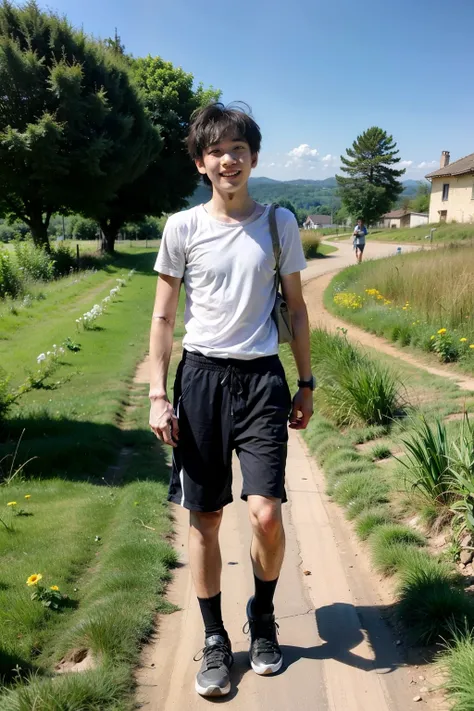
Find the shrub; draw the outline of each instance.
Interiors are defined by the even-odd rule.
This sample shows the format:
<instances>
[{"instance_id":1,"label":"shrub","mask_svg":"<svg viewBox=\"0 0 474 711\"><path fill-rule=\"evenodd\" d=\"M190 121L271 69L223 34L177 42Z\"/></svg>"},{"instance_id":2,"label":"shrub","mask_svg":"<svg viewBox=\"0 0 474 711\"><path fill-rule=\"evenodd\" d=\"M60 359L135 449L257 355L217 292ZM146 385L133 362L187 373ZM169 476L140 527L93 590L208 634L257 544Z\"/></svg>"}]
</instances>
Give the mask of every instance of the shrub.
<instances>
[{"instance_id":1,"label":"shrub","mask_svg":"<svg viewBox=\"0 0 474 711\"><path fill-rule=\"evenodd\" d=\"M54 277L54 263L50 256L44 249L37 247L31 242L26 242L20 243L16 242L14 247L15 251L15 256L19 269L29 278L36 281L51 281Z\"/></svg>"},{"instance_id":2,"label":"shrub","mask_svg":"<svg viewBox=\"0 0 474 711\"><path fill-rule=\"evenodd\" d=\"M68 275L73 270L77 268L77 263L76 258L72 249L69 245L60 242L50 251L54 262L54 275L57 277Z\"/></svg>"},{"instance_id":3,"label":"shrub","mask_svg":"<svg viewBox=\"0 0 474 711\"><path fill-rule=\"evenodd\" d=\"M8 410L16 399L15 395L11 391L9 386L10 378L2 367L0 367L0 424L5 416Z\"/></svg>"},{"instance_id":4,"label":"shrub","mask_svg":"<svg viewBox=\"0 0 474 711\"><path fill-rule=\"evenodd\" d=\"M382 526L391 522L391 518L390 513L387 507L379 506L380 507L375 507L362 512L355 523L355 529L357 534L362 540L366 540L373 532L377 527Z\"/></svg>"},{"instance_id":5,"label":"shrub","mask_svg":"<svg viewBox=\"0 0 474 711\"><path fill-rule=\"evenodd\" d=\"M407 627L414 642L425 644L433 643L440 638L449 639L458 631L474 625L474 604L457 582L456 576L449 567L428 556L419 555L413 557L410 561L406 560L400 571L399 599L398 614L400 618Z\"/></svg>"},{"instance_id":6,"label":"shrub","mask_svg":"<svg viewBox=\"0 0 474 711\"><path fill-rule=\"evenodd\" d=\"M317 256L319 247L321 240L320 238L312 235L304 235L302 238L302 245L304 254L306 259L314 258Z\"/></svg>"},{"instance_id":7,"label":"shrub","mask_svg":"<svg viewBox=\"0 0 474 711\"><path fill-rule=\"evenodd\" d=\"M23 286L21 277L21 273L16 262L13 255L5 250L0 249L0 297L8 296L14 298L20 295L23 290Z\"/></svg>"}]
</instances>

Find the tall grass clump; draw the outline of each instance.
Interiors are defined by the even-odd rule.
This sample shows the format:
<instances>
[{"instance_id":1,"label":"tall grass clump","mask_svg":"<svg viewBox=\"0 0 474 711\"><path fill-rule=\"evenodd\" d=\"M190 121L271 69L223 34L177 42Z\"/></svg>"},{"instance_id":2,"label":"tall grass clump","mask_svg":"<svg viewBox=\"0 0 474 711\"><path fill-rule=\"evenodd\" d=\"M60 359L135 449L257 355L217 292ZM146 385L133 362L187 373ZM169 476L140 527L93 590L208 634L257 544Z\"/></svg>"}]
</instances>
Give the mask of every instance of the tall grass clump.
<instances>
[{"instance_id":1,"label":"tall grass clump","mask_svg":"<svg viewBox=\"0 0 474 711\"><path fill-rule=\"evenodd\" d=\"M398 570L402 566L407 550L416 547L424 546L426 542L424 537L420 534L407 526L396 524L385 524L377 528L373 533L370 539L370 542L374 564L377 570L387 575L392 574Z\"/></svg>"},{"instance_id":2,"label":"tall grass clump","mask_svg":"<svg viewBox=\"0 0 474 711\"><path fill-rule=\"evenodd\" d=\"M396 374L386 366L371 358L350 343L344 335L333 335L323 330L315 330L311 336L312 359L318 364L318 372L320 377L319 386L316 397L323 413L329 417L340 426L361 424L385 426L393 421L402 409L401 384Z\"/></svg>"},{"instance_id":3,"label":"tall grass clump","mask_svg":"<svg viewBox=\"0 0 474 711\"><path fill-rule=\"evenodd\" d=\"M385 481L377 477L371 472L366 470L352 473L348 473L340 478L335 484L333 488L333 496L336 501L346 507L347 511L347 518L352 519L359 515L362 511L377 505L387 503L388 499L389 488Z\"/></svg>"},{"instance_id":4,"label":"tall grass clump","mask_svg":"<svg viewBox=\"0 0 474 711\"><path fill-rule=\"evenodd\" d=\"M413 423L411 431L400 440L406 449L407 457L398 460L405 469L407 474L407 483L423 497L428 503L437 506L440 512L445 514L449 512L449 506L453 500L450 468L451 456L451 446L446 427L442 421L437 420L433 425L427 422L426 418L422 415L419 420Z\"/></svg>"},{"instance_id":5,"label":"tall grass clump","mask_svg":"<svg viewBox=\"0 0 474 711\"><path fill-rule=\"evenodd\" d=\"M414 643L429 644L441 638L450 640L456 632L474 626L474 603L465 593L456 574L446 565L432 557L423 555L417 555L403 561L399 573L399 592L398 615L407 628Z\"/></svg>"},{"instance_id":6,"label":"tall grass clump","mask_svg":"<svg viewBox=\"0 0 474 711\"><path fill-rule=\"evenodd\" d=\"M467 531L474 535L474 428L466 412L457 438L453 441L451 457L449 467L452 480L451 487L453 495L457 497L451 505L451 511L454 515L453 524L454 531L460 536Z\"/></svg>"},{"instance_id":7,"label":"tall grass clump","mask_svg":"<svg viewBox=\"0 0 474 711\"><path fill-rule=\"evenodd\" d=\"M452 642L447 645L445 651L441 656L438 665L445 678L444 688L446 689L448 698L453 704L452 711L472 711L474 707L474 634L469 629L461 632L456 632L453 636Z\"/></svg>"},{"instance_id":8,"label":"tall grass clump","mask_svg":"<svg viewBox=\"0 0 474 711\"><path fill-rule=\"evenodd\" d=\"M355 523L355 530L358 536L362 540L366 540L377 528L385 525L391 523L393 518L387 506L377 506L364 511L360 514Z\"/></svg>"},{"instance_id":9,"label":"tall grass clump","mask_svg":"<svg viewBox=\"0 0 474 711\"><path fill-rule=\"evenodd\" d=\"M309 234L309 235L302 233L301 244L302 242L303 252L306 259L314 258L317 256L321 241L321 238L317 236ZM308 230L304 232L310 232Z\"/></svg>"}]
</instances>

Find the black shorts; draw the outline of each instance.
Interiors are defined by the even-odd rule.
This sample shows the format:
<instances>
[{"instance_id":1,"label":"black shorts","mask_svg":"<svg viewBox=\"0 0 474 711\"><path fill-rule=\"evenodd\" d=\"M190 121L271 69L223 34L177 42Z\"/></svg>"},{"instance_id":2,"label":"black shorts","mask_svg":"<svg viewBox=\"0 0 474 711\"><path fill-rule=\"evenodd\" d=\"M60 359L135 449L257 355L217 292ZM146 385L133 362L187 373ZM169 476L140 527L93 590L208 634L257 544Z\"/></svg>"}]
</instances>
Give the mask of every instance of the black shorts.
<instances>
[{"instance_id":1,"label":"black shorts","mask_svg":"<svg viewBox=\"0 0 474 711\"><path fill-rule=\"evenodd\" d=\"M240 461L243 479L242 497L245 501L249 495L259 495L278 498L286 502L284 483L288 435L288 420L291 407L291 397L283 368L278 356L269 356L248 361L210 358L185 351L177 372L174 391L174 407L179 420L179 444L173 451L173 464L168 499L188 509L203 512L217 511L232 501L232 450L236 451Z\"/></svg>"},{"instance_id":2,"label":"black shorts","mask_svg":"<svg viewBox=\"0 0 474 711\"><path fill-rule=\"evenodd\" d=\"M361 251L359 252L363 253L365 247L365 243L361 244L356 244L354 245L355 249Z\"/></svg>"}]
</instances>

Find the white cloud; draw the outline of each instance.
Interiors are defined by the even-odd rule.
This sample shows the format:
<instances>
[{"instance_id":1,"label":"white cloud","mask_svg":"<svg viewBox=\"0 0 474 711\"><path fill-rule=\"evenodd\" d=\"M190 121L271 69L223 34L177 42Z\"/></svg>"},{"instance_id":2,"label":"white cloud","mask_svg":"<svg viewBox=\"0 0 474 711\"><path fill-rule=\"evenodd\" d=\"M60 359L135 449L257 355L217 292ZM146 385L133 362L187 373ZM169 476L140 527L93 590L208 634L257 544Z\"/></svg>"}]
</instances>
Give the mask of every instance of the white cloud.
<instances>
[{"instance_id":1,"label":"white cloud","mask_svg":"<svg viewBox=\"0 0 474 711\"><path fill-rule=\"evenodd\" d=\"M438 161L433 160L431 161L423 161L417 165L418 170L419 169L423 169L436 168L438 165Z\"/></svg>"},{"instance_id":2,"label":"white cloud","mask_svg":"<svg viewBox=\"0 0 474 711\"><path fill-rule=\"evenodd\" d=\"M413 161L411 160L403 160L399 162L398 166L401 168L411 168L413 165Z\"/></svg>"},{"instance_id":3,"label":"white cloud","mask_svg":"<svg viewBox=\"0 0 474 711\"><path fill-rule=\"evenodd\" d=\"M301 144L300 146L296 147L289 151L288 155L291 159L290 163L296 161L307 161L312 162L318 160L319 153L316 148L312 148L307 144Z\"/></svg>"}]
</instances>

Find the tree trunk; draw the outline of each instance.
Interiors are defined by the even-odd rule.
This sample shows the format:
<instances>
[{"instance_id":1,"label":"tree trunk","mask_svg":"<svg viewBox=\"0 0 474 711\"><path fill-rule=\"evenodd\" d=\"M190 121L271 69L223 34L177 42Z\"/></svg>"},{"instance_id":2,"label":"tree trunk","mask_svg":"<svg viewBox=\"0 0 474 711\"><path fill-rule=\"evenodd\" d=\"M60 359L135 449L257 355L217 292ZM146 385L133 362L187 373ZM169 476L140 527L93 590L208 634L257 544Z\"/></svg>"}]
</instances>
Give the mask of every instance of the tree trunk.
<instances>
[{"instance_id":1,"label":"tree trunk","mask_svg":"<svg viewBox=\"0 0 474 711\"><path fill-rule=\"evenodd\" d=\"M103 220L99 223L103 234L102 247L103 251L109 254L114 254L115 241L118 235L120 225L110 220Z\"/></svg>"},{"instance_id":2,"label":"tree trunk","mask_svg":"<svg viewBox=\"0 0 474 711\"><path fill-rule=\"evenodd\" d=\"M48 253L51 251L49 240L47 232L47 224L44 223L41 216L37 217L32 217L29 223L33 241L35 246L44 248Z\"/></svg>"}]
</instances>

